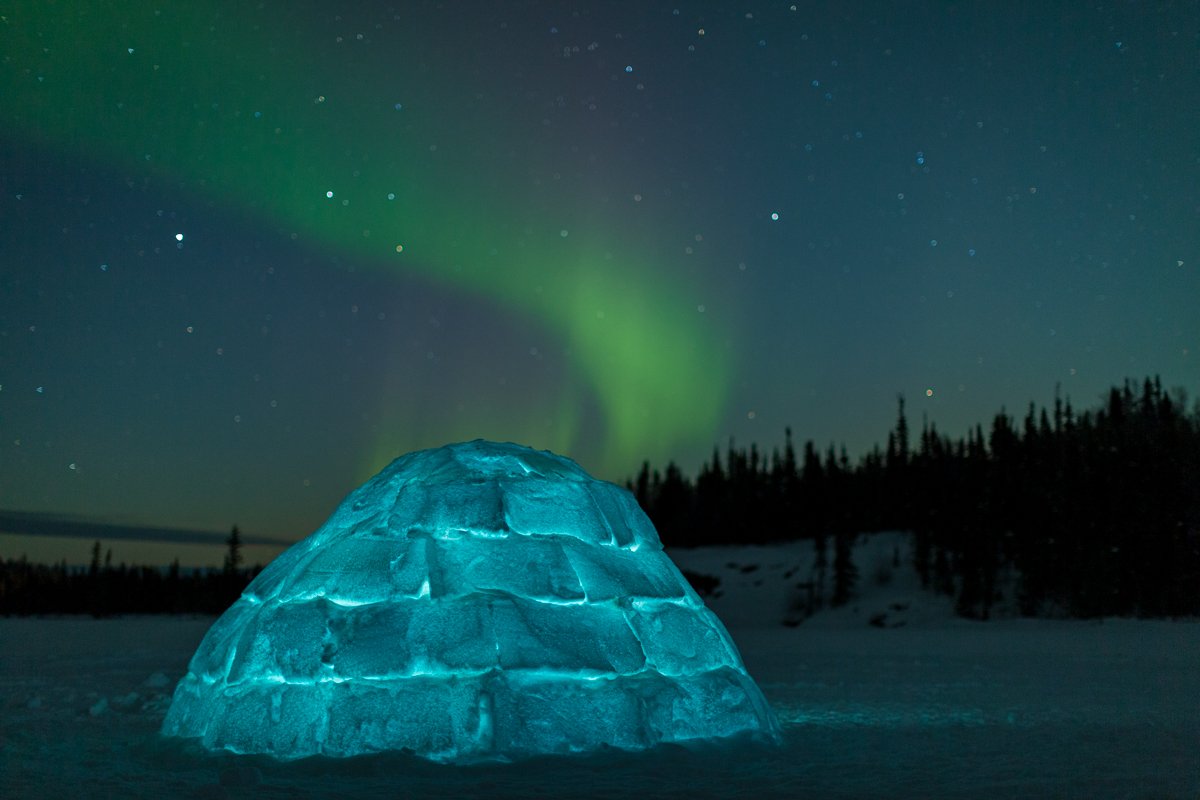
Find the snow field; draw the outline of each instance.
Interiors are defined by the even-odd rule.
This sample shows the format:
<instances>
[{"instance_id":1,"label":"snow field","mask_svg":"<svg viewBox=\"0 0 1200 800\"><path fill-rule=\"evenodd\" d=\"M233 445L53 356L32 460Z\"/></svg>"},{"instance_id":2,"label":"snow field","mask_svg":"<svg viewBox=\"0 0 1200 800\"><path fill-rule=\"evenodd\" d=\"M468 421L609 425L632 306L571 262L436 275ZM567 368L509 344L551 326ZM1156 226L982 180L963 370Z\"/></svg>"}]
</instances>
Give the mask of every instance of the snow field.
<instances>
[{"instance_id":1,"label":"snow field","mask_svg":"<svg viewBox=\"0 0 1200 800\"><path fill-rule=\"evenodd\" d=\"M902 568L883 584L871 578L873 559L888 561L903 537L880 534L860 541L854 553L862 580L860 597L844 609L825 610L793 627L783 625L799 574L782 576L811 557L802 544L763 548L713 548L669 553L684 570L719 576L722 595L705 601L725 622L751 674L784 726L782 747L770 748L734 741L720 747L667 745L638 755L621 752L455 767L394 753L339 759L317 757L288 762L206 751L195 743L158 736L171 693L213 618L0 619L0 797L345 798L661 797L690 798L1170 798L1197 800L1200 789L1200 623L1117 619L1094 621L1001 619L982 624L953 618L947 599L923 594ZM880 611L890 614L883 629L868 623Z\"/></svg>"}]
</instances>

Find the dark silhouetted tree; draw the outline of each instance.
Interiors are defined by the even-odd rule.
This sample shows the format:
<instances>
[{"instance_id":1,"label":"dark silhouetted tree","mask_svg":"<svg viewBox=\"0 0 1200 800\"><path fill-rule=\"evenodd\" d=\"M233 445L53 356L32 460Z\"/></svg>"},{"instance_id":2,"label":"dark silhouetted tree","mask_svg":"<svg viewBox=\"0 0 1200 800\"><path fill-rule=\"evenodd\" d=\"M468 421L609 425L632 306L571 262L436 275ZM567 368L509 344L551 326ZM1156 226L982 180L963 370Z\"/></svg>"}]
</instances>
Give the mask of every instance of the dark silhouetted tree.
<instances>
[{"instance_id":1,"label":"dark silhouetted tree","mask_svg":"<svg viewBox=\"0 0 1200 800\"><path fill-rule=\"evenodd\" d=\"M853 597L858 575L857 569L853 563L852 552L854 540L854 534L843 532L837 535L835 539L835 550L833 566L833 591L831 601L832 606L837 607L845 605Z\"/></svg>"},{"instance_id":2,"label":"dark silhouetted tree","mask_svg":"<svg viewBox=\"0 0 1200 800\"><path fill-rule=\"evenodd\" d=\"M241 566L243 559L241 552L241 538L238 526L234 525L226 542L227 551L224 560L223 569L226 574L233 574L237 573Z\"/></svg>"}]
</instances>

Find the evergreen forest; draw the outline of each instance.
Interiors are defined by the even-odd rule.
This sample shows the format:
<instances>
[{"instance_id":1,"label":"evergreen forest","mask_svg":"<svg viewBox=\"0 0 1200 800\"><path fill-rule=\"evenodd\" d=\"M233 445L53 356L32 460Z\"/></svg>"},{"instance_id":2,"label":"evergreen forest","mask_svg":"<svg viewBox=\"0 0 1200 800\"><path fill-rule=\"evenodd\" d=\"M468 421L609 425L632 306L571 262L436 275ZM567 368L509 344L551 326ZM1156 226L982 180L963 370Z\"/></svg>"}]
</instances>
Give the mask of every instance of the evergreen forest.
<instances>
[{"instance_id":1,"label":"evergreen forest","mask_svg":"<svg viewBox=\"0 0 1200 800\"><path fill-rule=\"evenodd\" d=\"M888 441L853 464L843 449L818 450L810 440L797 452L789 430L784 448L766 456L756 448L715 450L693 481L671 462L662 471L645 462L629 486L669 547L813 539L818 561L833 547L835 571L856 534L879 530L912 531L915 568L926 588L953 596L959 615L987 620L1006 586L1022 615L1191 617L1200 613L1200 406L1188 412L1183 391L1166 392L1157 378L1113 388L1098 407L1078 413L1069 401L1056 396L1052 408L1030 406L1022 419L1000 410L987 428L978 424L964 438L949 438L927 423L914 436L906 419L903 397Z\"/></svg>"},{"instance_id":2,"label":"evergreen forest","mask_svg":"<svg viewBox=\"0 0 1200 800\"><path fill-rule=\"evenodd\" d=\"M1166 392L1157 378L1113 388L1096 407L1078 413L1069 401L1057 396L1050 408L1031 405L1021 419L1001 410L986 427L980 423L959 439L946 436L929 423L910 431L902 397L896 422L886 441L852 463L844 448L819 448L810 440L797 449L788 430L783 448L764 455L757 447L715 449L693 480L672 462L660 469L645 462L628 486L653 521L666 547L769 543L801 539L813 540L819 574L832 567L832 605L847 602L854 589L853 541L865 531L910 530L914 568L927 589L952 596L959 615L988 620L999 601L1027 616L1128 616L1171 617L1200 615L1200 404L1189 412L1182 391ZM113 565L96 541L87 568L33 564L23 558L0 561L0 614L65 613L220 613L261 569L243 567L237 526L228 537L224 567L209 570Z\"/></svg>"}]
</instances>

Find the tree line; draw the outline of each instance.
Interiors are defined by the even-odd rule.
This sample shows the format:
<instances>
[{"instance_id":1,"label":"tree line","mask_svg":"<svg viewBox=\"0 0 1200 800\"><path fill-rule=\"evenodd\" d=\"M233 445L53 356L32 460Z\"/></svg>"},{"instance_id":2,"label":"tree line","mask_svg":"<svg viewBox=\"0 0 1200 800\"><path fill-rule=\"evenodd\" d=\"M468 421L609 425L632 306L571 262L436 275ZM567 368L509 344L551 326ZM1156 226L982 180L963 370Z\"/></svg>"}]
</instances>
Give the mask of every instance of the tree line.
<instances>
[{"instance_id":1,"label":"tree line","mask_svg":"<svg viewBox=\"0 0 1200 800\"><path fill-rule=\"evenodd\" d=\"M1000 600L1028 615L1200 616L1200 404L1189 413L1182 392L1166 392L1157 378L1112 388L1096 407L1077 414L1069 401L1057 396L1051 408L1030 406L1022 419L1001 410L986 429L979 424L957 440L924 423L916 436L910 430L902 397L896 422L886 441L852 463L844 447L818 449L811 440L797 450L788 429L783 447L765 455L756 447L716 449L693 480L671 462L661 471L645 463L628 485L668 546L760 544L808 538L815 544L811 580L800 585L798 603L810 612L824 603L841 604L852 598L857 574L852 558L855 536L874 530L911 530L913 565L926 588L953 596L959 614L986 620ZM25 558L0 561L0 614L57 613L218 613L231 604L262 567L243 567L239 531L234 525L221 569L181 570L177 559L169 568L115 565L96 542L87 568L29 563Z\"/></svg>"},{"instance_id":2,"label":"tree line","mask_svg":"<svg viewBox=\"0 0 1200 800\"><path fill-rule=\"evenodd\" d=\"M217 569L183 570L176 558L169 567L113 565L111 548L101 560L102 544L98 541L93 544L90 565L85 568L70 568L65 560L53 565L33 564L24 557L0 561L0 614L90 614L98 618L122 614L171 613L219 614L232 604L262 568L258 565L247 568L242 565L240 530L234 525L227 540L223 568Z\"/></svg>"},{"instance_id":3,"label":"tree line","mask_svg":"<svg viewBox=\"0 0 1200 800\"><path fill-rule=\"evenodd\" d=\"M1111 615L1172 616L1200 614L1200 405L1188 413L1184 393L1164 391L1158 378L1112 388L1098 406L1080 413L1059 396L1050 408L1031 405L1022 419L1000 410L986 430L979 424L957 440L926 424L912 436L901 397L897 421L886 442L852 463L843 447L820 450L809 440L798 453L788 429L783 449L764 456L757 447L716 449L692 481L672 462L661 471L646 463L628 484L668 546L760 543L810 538L815 544L814 584L808 591L823 599L827 571L831 567L832 603L844 602L855 581L848 546L858 532L887 529L912 531L915 568L926 588L954 596L959 614L986 620L999 600L1012 601L1023 614L1089 617Z\"/></svg>"}]
</instances>

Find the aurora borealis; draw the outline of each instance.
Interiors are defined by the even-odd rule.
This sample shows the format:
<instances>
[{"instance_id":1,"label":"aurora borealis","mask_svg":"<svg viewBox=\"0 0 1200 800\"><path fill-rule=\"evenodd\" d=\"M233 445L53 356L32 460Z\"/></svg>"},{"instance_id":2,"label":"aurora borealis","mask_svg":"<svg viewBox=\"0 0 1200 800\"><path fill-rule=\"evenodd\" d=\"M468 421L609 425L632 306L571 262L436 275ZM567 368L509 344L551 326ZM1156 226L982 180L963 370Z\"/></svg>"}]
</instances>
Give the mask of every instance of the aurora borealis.
<instances>
[{"instance_id":1,"label":"aurora borealis","mask_svg":"<svg viewBox=\"0 0 1200 800\"><path fill-rule=\"evenodd\" d=\"M409 3L12 2L2 14L0 204L0 510L220 532L236 521L248 533L289 542L309 533L343 494L399 453L478 436L552 449L613 480L673 458L687 470L728 437L777 446L784 431L859 452L885 436L901 391L915 412L955 432L999 409L1044 400L1057 384L1081 404L1126 375L1161 374L1165 384L1196 390L1198 103L1196 7L1172 4L1016 12L932 5L744 3Z\"/></svg>"},{"instance_id":2,"label":"aurora borealis","mask_svg":"<svg viewBox=\"0 0 1200 800\"><path fill-rule=\"evenodd\" d=\"M596 397L605 423L605 465L614 468L648 446L671 445L713 430L727 379L713 336L685 313L670 286L650 266L602 248L618 246L619 234L593 221L581 243L569 242L571 215L510 207L502 187L519 183L521 174L506 162L530 163L544 144L520 125L476 137L472 132L499 116L488 107L461 110L438 95L455 91L449 78L434 76L431 89L412 91L407 79L382 87L378 77L390 71L386 50L408 51L414 32L401 26L397 36L348 64L337 51L323 53L320 27L298 30L287 51L263 53L260 33L270 20L265 13L229 17L192 6L159 10L149 5L128 17L101 13L87 2L13 20L18 31L31 35L21 51L39 70L37 87L16 106L14 128L56 145L79 143L91 157L123 164L144 160L151 174L179 182L186 191L244 205L250 215L361 261L364 267L402 278L425 278L476 294L545 323L570 350L577 377ZM575 445L570 414L552 437L561 450ZM290 68L301 60L311 72L299 81ZM514 141L534 152L497 152ZM407 112L393 97L416 95ZM114 42L130 43L123 54Z\"/></svg>"}]
</instances>

